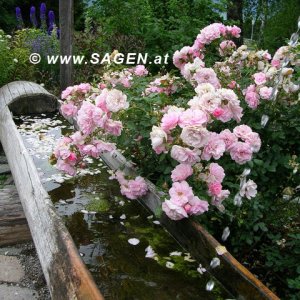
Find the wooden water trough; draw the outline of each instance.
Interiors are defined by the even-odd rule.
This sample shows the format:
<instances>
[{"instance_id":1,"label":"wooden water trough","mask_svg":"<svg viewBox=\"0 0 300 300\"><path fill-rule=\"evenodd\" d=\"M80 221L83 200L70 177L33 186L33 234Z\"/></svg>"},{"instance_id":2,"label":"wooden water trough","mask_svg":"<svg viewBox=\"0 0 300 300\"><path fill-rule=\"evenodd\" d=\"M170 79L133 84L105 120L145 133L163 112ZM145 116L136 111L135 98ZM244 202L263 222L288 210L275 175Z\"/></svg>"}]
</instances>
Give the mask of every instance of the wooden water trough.
<instances>
[{"instance_id":1,"label":"wooden water trough","mask_svg":"<svg viewBox=\"0 0 300 300\"><path fill-rule=\"evenodd\" d=\"M49 112L56 109L56 99L44 89L34 83L22 82L14 82L0 89L0 138L7 157L30 229L50 292L53 299L103 299L90 274L82 262L74 243L62 221L56 213L49 196L42 186L35 166L27 151L12 119L9 107L13 110L15 106L21 112L20 107L17 103L28 100L32 102L32 107L28 106L26 112L34 113ZM219 256L221 262L221 266L210 271L216 278L233 295L239 299L280 299L275 295L269 289L235 259L229 252ZM163 214L160 219L161 223L193 257L200 261L205 266L209 266L211 259L216 256L216 248L221 245L199 224L190 220L172 221ZM136 173L133 167L120 152L114 151L102 155L103 161L112 169L125 168L124 172L132 174ZM150 191L144 198L139 200L141 204L155 213L161 205L161 199L154 185L148 181ZM32 99L37 99L39 104L35 105Z\"/></svg>"},{"instance_id":2,"label":"wooden water trough","mask_svg":"<svg viewBox=\"0 0 300 300\"><path fill-rule=\"evenodd\" d=\"M12 118L10 108L17 113L35 113L52 112L57 110L57 99L40 86L34 83L20 81L8 84L0 89L0 138L2 146L6 155L30 230L42 268L52 299L60 299L64 300L68 299L99 300L103 298L94 281L90 273L79 256L78 251L71 237L62 220L57 214L48 194L44 189L33 161L27 150Z\"/></svg>"}]
</instances>

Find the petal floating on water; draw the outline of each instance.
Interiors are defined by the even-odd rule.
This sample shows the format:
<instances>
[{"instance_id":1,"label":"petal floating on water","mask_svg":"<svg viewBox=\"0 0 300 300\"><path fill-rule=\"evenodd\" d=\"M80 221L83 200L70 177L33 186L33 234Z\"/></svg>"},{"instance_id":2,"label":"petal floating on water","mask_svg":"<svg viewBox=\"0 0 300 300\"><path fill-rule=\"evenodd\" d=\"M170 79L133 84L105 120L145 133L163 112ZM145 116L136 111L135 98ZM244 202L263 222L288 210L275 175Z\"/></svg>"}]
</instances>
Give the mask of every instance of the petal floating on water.
<instances>
[{"instance_id":1,"label":"petal floating on water","mask_svg":"<svg viewBox=\"0 0 300 300\"><path fill-rule=\"evenodd\" d=\"M223 231L222 238L223 241L226 241L230 234L230 231L229 227L225 227Z\"/></svg>"},{"instance_id":2,"label":"petal floating on water","mask_svg":"<svg viewBox=\"0 0 300 300\"><path fill-rule=\"evenodd\" d=\"M132 239L128 239L128 243L132 245L138 245L140 242L140 240L136 238L130 238Z\"/></svg>"},{"instance_id":3,"label":"petal floating on water","mask_svg":"<svg viewBox=\"0 0 300 300\"><path fill-rule=\"evenodd\" d=\"M214 287L215 284L214 281L211 280L207 282L206 286L206 290L208 291L212 291Z\"/></svg>"},{"instance_id":4,"label":"petal floating on water","mask_svg":"<svg viewBox=\"0 0 300 300\"><path fill-rule=\"evenodd\" d=\"M213 258L210 264L210 266L211 268L215 268L219 266L220 264L220 259L216 257L214 258Z\"/></svg>"}]
</instances>

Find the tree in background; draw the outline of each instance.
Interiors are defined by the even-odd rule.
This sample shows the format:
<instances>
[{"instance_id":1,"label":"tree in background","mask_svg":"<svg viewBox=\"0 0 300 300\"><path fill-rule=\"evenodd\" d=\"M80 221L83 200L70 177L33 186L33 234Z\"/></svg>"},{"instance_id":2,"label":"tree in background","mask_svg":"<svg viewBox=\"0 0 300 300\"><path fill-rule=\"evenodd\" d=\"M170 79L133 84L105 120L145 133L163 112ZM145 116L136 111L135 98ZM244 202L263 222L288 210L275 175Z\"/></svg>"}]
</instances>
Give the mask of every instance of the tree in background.
<instances>
[{"instance_id":1,"label":"tree in background","mask_svg":"<svg viewBox=\"0 0 300 300\"><path fill-rule=\"evenodd\" d=\"M95 25L101 28L103 43L109 48L105 49L109 51L116 49L124 53L135 51L145 51L152 55L170 53L170 54L186 45L192 44L195 36L198 34L200 29L213 22L222 21L221 13L225 11L226 7L224 1L194 0L132 0L126 1L116 0L112 1L108 0L95 0L91 2L86 14L87 18Z\"/></svg>"},{"instance_id":2,"label":"tree in background","mask_svg":"<svg viewBox=\"0 0 300 300\"><path fill-rule=\"evenodd\" d=\"M279 46L285 43L285 42L295 30L298 18L300 14L300 4L299 0L250 0L248 1L244 1L244 7L243 11L244 17L244 37L250 38L251 34L251 23L253 19L255 22L253 39L257 41L258 47L268 49L273 54Z\"/></svg>"},{"instance_id":3,"label":"tree in background","mask_svg":"<svg viewBox=\"0 0 300 300\"><path fill-rule=\"evenodd\" d=\"M240 27L242 31L239 39L237 39L236 44L238 45L242 45L243 43L243 0L229 0L227 6L227 19L233 21L234 24Z\"/></svg>"}]
</instances>

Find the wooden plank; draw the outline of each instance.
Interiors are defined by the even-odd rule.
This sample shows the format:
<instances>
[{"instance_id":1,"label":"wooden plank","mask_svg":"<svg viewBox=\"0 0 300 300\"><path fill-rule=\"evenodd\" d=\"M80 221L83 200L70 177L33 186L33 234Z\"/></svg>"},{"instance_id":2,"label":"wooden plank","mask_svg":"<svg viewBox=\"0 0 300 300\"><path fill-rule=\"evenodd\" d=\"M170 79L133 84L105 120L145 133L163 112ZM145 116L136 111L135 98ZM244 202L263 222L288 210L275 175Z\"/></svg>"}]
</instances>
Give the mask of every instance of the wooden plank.
<instances>
[{"instance_id":1,"label":"wooden plank","mask_svg":"<svg viewBox=\"0 0 300 300\"><path fill-rule=\"evenodd\" d=\"M2 110L5 105L8 104L11 111L16 115L21 114L30 114L46 112L53 112L57 111L57 98L51 94L38 84L30 82L22 81L17 81L8 84L0 89L0 110Z\"/></svg>"},{"instance_id":2,"label":"wooden plank","mask_svg":"<svg viewBox=\"0 0 300 300\"><path fill-rule=\"evenodd\" d=\"M89 272L79 256L78 251L73 241L62 220L57 214L49 196L43 187L36 168L32 159L23 143L22 139L12 119L11 114L6 105L0 112L0 139L4 149L14 180L24 211L35 245L52 299L103 299L102 296ZM18 99L26 101L26 98L22 97ZM49 95L45 93L45 98Z\"/></svg>"},{"instance_id":3,"label":"wooden plank","mask_svg":"<svg viewBox=\"0 0 300 300\"><path fill-rule=\"evenodd\" d=\"M0 246L8 245L22 242L31 240L31 235L23 209L16 190L15 186L10 185L6 186L0 190Z\"/></svg>"},{"instance_id":4,"label":"wooden plank","mask_svg":"<svg viewBox=\"0 0 300 300\"><path fill-rule=\"evenodd\" d=\"M59 0L59 15L61 16L59 20L60 36L60 56L69 56L73 54L73 39L74 17L74 5L73 0ZM73 85L73 64L72 60L67 64L60 64L60 85L62 91L67 87Z\"/></svg>"}]
</instances>

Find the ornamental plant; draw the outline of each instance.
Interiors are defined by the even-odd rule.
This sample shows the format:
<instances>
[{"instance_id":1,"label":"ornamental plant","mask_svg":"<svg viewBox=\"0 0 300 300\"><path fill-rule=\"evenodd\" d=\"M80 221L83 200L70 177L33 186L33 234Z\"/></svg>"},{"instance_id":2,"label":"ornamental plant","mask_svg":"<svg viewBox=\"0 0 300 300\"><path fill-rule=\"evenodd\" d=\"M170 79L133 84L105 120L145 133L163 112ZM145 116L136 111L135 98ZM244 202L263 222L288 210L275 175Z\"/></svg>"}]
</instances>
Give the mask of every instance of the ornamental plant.
<instances>
[{"instance_id":1,"label":"ornamental plant","mask_svg":"<svg viewBox=\"0 0 300 300\"><path fill-rule=\"evenodd\" d=\"M61 96L65 101L61 107L62 114L67 117L74 117L80 130L70 137L63 138L53 155L58 168L74 176L77 167L82 167L82 157L86 155L98 158L102 152L116 150L116 145L109 143L109 135L117 137L121 136L123 125L120 120L128 121L129 114L122 110L142 110L146 117L151 116L154 123L150 131L146 123L148 131L139 136L131 136L136 143L148 136L154 153L170 163L171 167L165 174L171 176L165 186L169 186L169 195L162 205L163 210L173 221L206 212L211 204L224 212L223 201L229 197L230 191L222 187L225 176L225 170L217 161L226 156L239 165L246 165L261 148L261 140L258 134L245 124L240 125L244 111L241 99L252 109L256 109L260 102L274 98L281 89L288 94L296 92L300 87L292 81L293 68L286 68L286 59L292 66L298 63L291 51L292 45L280 48L271 61L271 55L266 51L251 51L244 45L237 49L231 37L238 38L241 30L237 27L214 23L202 29L192 46L187 46L174 53L173 61L185 81L171 74L167 74L150 81L139 96L153 102L147 109L138 107L138 101L133 97L129 103L126 95L115 87L129 90L134 88L135 79L147 76L148 72L144 66L106 72L97 88L87 84L67 88ZM246 168L240 177L240 186L234 198L235 204L240 205L243 197L250 199L256 196L257 186L253 179L245 180L251 171ZM216 61L210 66L205 64L207 49L213 44L219 45L218 50L224 61ZM195 92L188 98L173 103L171 96L184 91L185 85ZM141 195L133 193L132 199L145 194L144 182L136 180L136 185L140 186ZM122 173L114 176L121 184L125 183L126 189L131 188ZM123 149L122 138L120 138L118 148ZM156 95L163 95L159 102L155 100ZM130 192L121 189L123 194L130 196ZM249 77L243 76L246 69ZM132 130L140 131L137 125ZM124 131L128 139L128 134L129 129Z\"/></svg>"},{"instance_id":2,"label":"ornamental plant","mask_svg":"<svg viewBox=\"0 0 300 300\"><path fill-rule=\"evenodd\" d=\"M111 176L121 184L121 193L131 199L141 197L147 192L146 183L141 176L147 177L166 193L162 209L173 221L201 214L201 220L212 230L211 220L235 225L236 237L232 238L232 247L239 253L247 253L241 244L256 245L263 240L270 240L270 245L258 249L262 253L266 253L267 265L275 265L283 270L282 264L273 258L274 243L283 247L278 236L290 239L287 244L293 253L289 262L291 271L295 261L294 254L298 247L296 235L288 233L267 233L269 227L283 228L292 217L290 205L296 198L299 181L296 177L300 163L298 155L300 147L293 133L299 131L300 125L297 117L299 113L299 45L297 35L293 35L288 45L279 48L273 56L266 50L249 49L245 44L238 48L230 38L239 36L241 30L237 27L214 23L201 30L192 46L186 46L174 53L173 62L179 71L152 76L144 66L129 68L114 66L107 67L106 71L98 84L93 86L85 84L68 88L62 95L61 111L65 116L74 118L80 130L76 134L64 138L59 144L53 155L53 163L57 162L57 167L74 175L77 168L83 168L82 158L87 155L97 158L103 152L118 149L139 167L140 176L136 178L125 176L121 169ZM289 275L289 286L296 286L295 271ZM279 213L280 227L272 221L272 216ZM94 145L93 140L101 141L101 147ZM274 172L278 172L285 178L285 182Z\"/></svg>"},{"instance_id":3,"label":"ornamental plant","mask_svg":"<svg viewBox=\"0 0 300 300\"><path fill-rule=\"evenodd\" d=\"M243 165L251 160L254 154L258 152L261 146L260 136L246 124L238 125L232 124L241 122L243 110L239 96L245 94L245 100L251 108L257 107L259 99L271 99L273 89L267 85L267 80L272 80L280 67L280 54L273 59L272 64L267 63L271 57L267 52L256 52L253 57L244 45L237 49L231 37L239 37L240 31L238 27L215 23L201 30L193 45L175 52L173 59L174 64L187 82L169 74L157 78L150 82L140 96L144 98L159 94L164 94L165 101L153 102L152 108L144 114L155 116L155 124L149 133L152 147L157 156L163 154L171 161L172 169L169 174L171 181L168 197L162 205L164 211L173 221L207 212L209 205L215 206L222 212L225 208L222 202L230 195L229 189L224 189L222 184L225 176L225 170L217 161L227 154L237 165ZM85 84L69 88L61 95L66 101L61 108L63 115L76 118L79 129L74 136L63 139L54 153L58 168L74 176L77 166L81 166L82 156L89 155L97 158L104 151L111 151L116 148L107 142L99 141L100 135L106 138L109 134L120 137L123 125L117 118L126 119L126 114L119 111L130 107L125 94L114 88L119 85L124 89L132 89L134 78L146 76L148 72L142 65L132 69L126 69L105 73L97 89ZM243 93L238 82L231 80L232 71L231 66L236 68L235 78L245 68L262 69L263 64L265 72L252 73L249 81L254 80L254 84L247 87ZM247 170L243 173L240 188L235 198L236 204L240 203L242 197L255 198L257 186L254 181L244 179L250 174ZM218 43L220 56L225 58L223 62L216 62L211 66L206 66L204 61L207 49L212 43ZM194 89L194 96L177 105L169 101L168 97L178 92L185 84ZM219 131L214 124L219 122L230 125ZM271 67L274 68L271 77L266 75ZM119 174L116 178L121 182L125 179ZM286 84L293 85L289 77ZM141 187L141 195L145 194L145 189ZM135 110L134 103L131 108ZM142 136L135 139L145 138ZM293 90L297 90L296 85Z\"/></svg>"}]
</instances>

